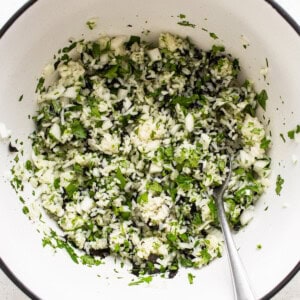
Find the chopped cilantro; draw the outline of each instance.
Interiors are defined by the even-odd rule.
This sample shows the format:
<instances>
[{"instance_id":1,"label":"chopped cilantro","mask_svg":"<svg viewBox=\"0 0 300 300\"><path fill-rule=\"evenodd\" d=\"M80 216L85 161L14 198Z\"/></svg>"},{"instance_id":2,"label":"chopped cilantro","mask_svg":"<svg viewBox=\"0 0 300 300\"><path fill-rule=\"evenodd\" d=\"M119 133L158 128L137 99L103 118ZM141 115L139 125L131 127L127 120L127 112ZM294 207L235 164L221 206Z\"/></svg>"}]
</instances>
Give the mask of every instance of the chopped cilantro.
<instances>
[{"instance_id":1,"label":"chopped cilantro","mask_svg":"<svg viewBox=\"0 0 300 300\"><path fill-rule=\"evenodd\" d=\"M89 255L82 255L80 258L81 261L83 265L87 265L90 266L94 265L97 266L101 264L102 262Z\"/></svg>"},{"instance_id":2,"label":"chopped cilantro","mask_svg":"<svg viewBox=\"0 0 300 300\"><path fill-rule=\"evenodd\" d=\"M276 181L276 188L275 190L277 195L280 195L281 193L282 188L284 183L284 179L279 175L278 174Z\"/></svg>"},{"instance_id":3,"label":"chopped cilantro","mask_svg":"<svg viewBox=\"0 0 300 300\"><path fill-rule=\"evenodd\" d=\"M106 71L104 75L107 79L113 79L117 77L118 77L118 71L119 67L118 65L114 65Z\"/></svg>"},{"instance_id":4,"label":"chopped cilantro","mask_svg":"<svg viewBox=\"0 0 300 300\"><path fill-rule=\"evenodd\" d=\"M127 47L131 47L134 43L136 43L140 44L140 37L138 36L130 36L130 38L126 45Z\"/></svg>"},{"instance_id":5,"label":"chopped cilantro","mask_svg":"<svg viewBox=\"0 0 300 300\"><path fill-rule=\"evenodd\" d=\"M216 39L218 39L218 37L215 33L211 32L209 34L211 38Z\"/></svg>"},{"instance_id":6,"label":"chopped cilantro","mask_svg":"<svg viewBox=\"0 0 300 300\"><path fill-rule=\"evenodd\" d=\"M72 132L75 137L79 139L85 139L87 137L87 133L85 128L83 126L81 122L77 120L76 121L75 119L71 125Z\"/></svg>"},{"instance_id":7,"label":"chopped cilantro","mask_svg":"<svg viewBox=\"0 0 300 300\"><path fill-rule=\"evenodd\" d=\"M92 53L94 58L99 58L101 53L100 46L98 43L93 43L92 46Z\"/></svg>"},{"instance_id":8,"label":"chopped cilantro","mask_svg":"<svg viewBox=\"0 0 300 300\"><path fill-rule=\"evenodd\" d=\"M78 186L75 182L71 182L65 189L67 194L69 198L72 198L74 194L74 193L78 191Z\"/></svg>"},{"instance_id":9,"label":"chopped cilantro","mask_svg":"<svg viewBox=\"0 0 300 300\"><path fill-rule=\"evenodd\" d=\"M286 140L283 134L281 133L280 132L280 136L284 143L286 142Z\"/></svg>"},{"instance_id":10,"label":"chopped cilantro","mask_svg":"<svg viewBox=\"0 0 300 300\"><path fill-rule=\"evenodd\" d=\"M37 85L36 88L35 92L37 93L38 91L41 92L42 91L45 80L44 77L40 77Z\"/></svg>"},{"instance_id":11,"label":"chopped cilantro","mask_svg":"<svg viewBox=\"0 0 300 300\"><path fill-rule=\"evenodd\" d=\"M266 110L266 101L268 100L268 96L266 90L263 89L259 94L256 94L255 98L260 106L264 109L262 110Z\"/></svg>"},{"instance_id":12,"label":"chopped cilantro","mask_svg":"<svg viewBox=\"0 0 300 300\"><path fill-rule=\"evenodd\" d=\"M120 188L123 190L125 187L126 183L126 179L123 175L119 167L116 172L116 178L119 180L120 184Z\"/></svg>"},{"instance_id":13,"label":"chopped cilantro","mask_svg":"<svg viewBox=\"0 0 300 300\"><path fill-rule=\"evenodd\" d=\"M196 275L191 274L193 273L188 273L188 278L189 284L193 284L195 276Z\"/></svg>"},{"instance_id":14,"label":"chopped cilantro","mask_svg":"<svg viewBox=\"0 0 300 300\"><path fill-rule=\"evenodd\" d=\"M181 20L183 21L177 22L178 25L190 27L195 28L196 26L197 25L193 24L186 20Z\"/></svg>"},{"instance_id":15,"label":"chopped cilantro","mask_svg":"<svg viewBox=\"0 0 300 300\"><path fill-rule=\"evenodd\" d=\"M152 280L153 279L152 276L147 276L139 278L139 280L130 282L128 285L131 286L138 285L142 283L145 283L149 284Z\"/></svg>"},{"instance_id":16,"label":"chopped cilantro","mask_svg":"<svg viewBox=\"0 0 300 300\"><path fill-rule=\"evenodd\" d=\"M64 47L62 50L63 53L68 53L69 52L76 47L77 43L78 42L75 42L71 43L71 45L67 47Z\"/></svg>"},{"instance_id":17,"label":"chopped cilantro","mask_svg":"<svg viewBox=\"0 0 300 300\"><path fill-rule=\"evenodd\" d=\"M155 181L151 183L148 183L147 188L152 191L160 193L160 191L161 193L163 189L162 186L157 182Z\"/></svg>"},{"instance_id":18,"label":"chopped cilantro","mask_svg":"<svg viewBox=\"0 0 300 300\"><path fill-rule=\"evenodd\" d=\"M27 206L23 206L22 210L24 214L28 214L29 212L29 210Z\"/></svg>"},{"instance_id":19,"label":"chopped cilantro","mask_svg":"<svg viewBox=\"0 0 300 300\"><path fill-rule=\"evenodd\" d=\"M188 107L193 104L198 100L199 100L199 96L195 94L189 97L181 96L177 96L172 99L170 103L170 104L174 105L179 104L184 107Z\"/></svg>"},{"instance_id":20,"label":"chopped cilantro","mask_svg":"<svg viewBox=\"0 0 300 300\"><path fill-rule=\"evenodd\" d=\"M25 164L25 168L29 171L32 170L32 162L29 160L27 160Z\"/></svg>"},{"instance_id":21,"label":"chopped cilantro","mask_svg":"<svg viewBox=\"0 0 300 300\"><path fill-rule=\"evenodd\" d=\"M147 203L148 201L148 194L146 193L144 193L138 196L140 197L137 198L137 202L140 204Z\"/></svg>"},{"instance_id":22,"label":"chopped cilantro","mask_svg":"<svg viewBox=\"0 0 300 300\"><path fill-rule=\"evenodd\" d=\"M287 134L290 139L294 139L295 137L295 130L290 130L290 132L289 130Z\"/></svg>"},{"instance_id":23,"label":"chopped cilantro","mask_svg":"<svg viewBox=\"0 0 300 300\"><path fill-rule=\"evenodd\" d=\"M96 21L93 19L92 19L88 21L87 20L86 24L90 30L93 30L96 26Z\"/></svg>"},{"instance_id":24,"label":"chopped cilantro","mask_svg":"<svg viewBox=\"0 0 300 300\"><path fill-rule=\"evenodd\" d=\"M265 137L264 137L261 142L260 147L260 148L265 150L268 149L271 142L271 140L270 140Z\"/></svg>"}]
</instances>

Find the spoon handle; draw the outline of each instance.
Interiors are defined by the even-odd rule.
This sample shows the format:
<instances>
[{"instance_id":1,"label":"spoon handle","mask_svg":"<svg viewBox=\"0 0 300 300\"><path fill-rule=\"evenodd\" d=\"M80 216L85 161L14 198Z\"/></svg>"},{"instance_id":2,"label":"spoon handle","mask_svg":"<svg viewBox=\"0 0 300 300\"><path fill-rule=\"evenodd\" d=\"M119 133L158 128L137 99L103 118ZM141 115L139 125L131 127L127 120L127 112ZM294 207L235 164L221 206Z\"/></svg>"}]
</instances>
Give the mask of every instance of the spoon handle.
<instances>
[{"instance_id":1,"label":"spoon handle","mask_svg":"<svg viewBox=\"0 0 300 300\"><path fill-rule=\"evenodd\" d=\"M232 278L234 287L235 299L240 300L254 300L255 298L252 292L247 279L246 273L243 266L233 240L231 232L227 221L223 204L223 201L217 201L219 218L221 226L224 236L226 248L229 260Z\"/></svg>"}]
</instances>

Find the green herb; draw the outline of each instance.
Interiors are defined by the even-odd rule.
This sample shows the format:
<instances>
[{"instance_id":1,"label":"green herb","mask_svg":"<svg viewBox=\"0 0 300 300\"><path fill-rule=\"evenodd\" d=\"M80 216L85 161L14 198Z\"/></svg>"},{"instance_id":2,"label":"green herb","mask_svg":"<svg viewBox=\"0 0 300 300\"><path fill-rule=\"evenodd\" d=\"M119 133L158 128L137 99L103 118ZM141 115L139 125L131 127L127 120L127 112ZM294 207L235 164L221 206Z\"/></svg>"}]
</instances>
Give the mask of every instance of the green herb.
<instances>
[{"instance_id":1,"label":"green herb","mask_svg":"<svg viewBox=\"0 0 300 300\"><path fill-rule=\"evenodd\" d=\"M94 58L99 58L101 53L100 46L98 43L93 43L92 46L92 54Z\"/></svg>"},{"instance_id":2,"label":"green herb","mask_svg":"<svg viewBox=\"0 0 300 300\"><path fill-rule=\"evenodd\" d=\"M195 28L196 26L197 25L193 24L186 20L182 20L184 21L177 22L178 25L190 27Z\"/></svg>"},{"instance_id":3,"label":"green herb","mask_svg":"<svg viewBox=\"0 0 300 300\"><path fill-rule=\"evenodd\" d=\"M174 242L178 241L177 240L177 236L175 234L171 233L167 233L167 235L166 236L168 241L173 243Z\"/></svg>"},{"instance_id":4,"label":"green herb","mask_svg":"<svg viewBox=\"0 0 300 300\"><path fill-rule=\"evenodd\" d=\"M136 43L140 44L140 37L138 36L130 36L130 38L126 45L127 47L131 47L134 43Z\"/></svg>"},{"instance_id":5,"label":"green herb","mask_svg":"<svg viewBox=\"0 0 300 300\"><path fill-rule=\"evenodd\" d=\"M29 210L27 206L23 206L22 211L24 214L28 214L29 212Z\"/></svg>"},{"instance_id":6,"label":"green herb","mask_svg":"<svg viewBox=\"0 0 300 300\"><path fill-rule=\"evenodd\" d=\"M80 258L81 261L83 265L87 265L90 266L94 265L97 266L101 264L102 262L89 255L82 255Z\"/></svg>"},{"instance_id":7,"label":"green herb","mask_svg":"<svg viewBox=\"0 0 300 300\"><path fill-rule=\"evenodd\" d=\"M174 105L179 104L184 107L188 107L193 104L198 100L199 100L199 96L197 95L192 95L191 97L179 96L174 97L171 101L170 104Z\"/></svg>"},{"instance_id":8,"label":"green herb","mask_svg":"<svg viewBox=\"0 0 300 300\"><path fill-rule=\"evenodd\" d=\"M206 248L205 248L201 250L200 253L203 260L204 264L207 264L212 258L210 254L209 253Z\"/></svg>"},{"instance_id":9,"label":"green herb","mask_svg":"<svg viewBox=\"0 0 300 300\"><path fill-rule=\"evenodd\" d=\"M287 134L290 139L294 139L295 137L295 130L290 130L290 132L289 130Z\"/></svg>"},{"instance_id":10,"label":"green herb","mask_svg":"<svg viewBox=\"0 0 300 300\"><path fill-rule=\"evenodd\" d=\"M119 167L116 172L116 178L119 180L120 184L120 188L123 190L125 187L126 183L126 179L123 175Z\"/></svg>"},{"instance_id":11,"label":"green herb","mask_svg":"<svg viewBox=\"0 0 300 300\"><path fill-rule=\"evenodd\" d=\"M32 162L29 160L27 160L25 164L25 168L30 171L31 169L32 171Z\"/></svg>"},{"instance_id":12,"label":"green herb","mask_svg":"<svg viewBox=\"0 0 300 300\"><path fill-rule=\"evenodd\" d=\"M90 20L86 22L86 24L90 30L93 30L96 26L96 21L94 20Z\"/></svg>"},{"instance_id":13,"label":"green herb","mask_svg":"<svg viewBox=\"0 0 300 300\"><path fill-rule=\"evenodd\" d=\"M266 90L263 89L259 94L256 94L255 98L260 106L264 109L262 110L266 110L266 101L268 100L268 96Z\"/></svg>"},{"instance_id":14,"label":"green herb","mask_svg":"<svg viewBox=\"0 0 300 300\"><path fill-rule=\"evenodd\" d=\"M211 38L216 39L218 39L218 37L215 33L211 32L209 34Z\"/></svg>"},{"instance_id":15,"label":"green herb","mask_svg":"<svg viewBox=\"0 0 300 300\"><path fill-rule=\"evenodd\" d=\"M152 280L153 279L152 276L148 276L144 277L141 277L139 280L131 282L127 285L132 286L138 285L144 283L145 283L149 284Z\"/></svg>"},{"instance_id":16,"label":"green herb","mask_svg":"<svg viewBox=\"0 0 300 300\"><path fill-rule=\"evenodd\" d=\"M269 140L265 137L264 137L261 142L260 147L260 148L265 150L268 149L271 142L271 140Z\"/></svg>"},{"instance_id":17,"label":"green herb","mask_svg":"<svg viewBox=\"0 0 300 300\"><path fill-rule=\"evenodd\" d=\"M37 93L38 91L41 92L42 91L45 80L43 77L40 77L37 85L36 88L35 92Z\"/></svg>"},{"instance_id":18,"label":"green herb","mask_svg":"<svg viewBox=\"0 0 300 300\"><path fill-rule=\"evenodd\" d=\"M52 229L51 232L51 236L46 236L43 238L42 243L43 247L47 246L48 245L55 249L57 248L61 249L65 249L73 261L74 262L77 264L78 264L78 257L76 253L72 247L65 241L58 237L56 233Z\"/></svg>"},{"instance_id":19,"label":"green herb","mask_svg":"<svg viewBox=\"0 0 300 300\"><path fill-rule=\"evenodd\" d=\"M259 244L255 247L259 250L262 249L262 245L260 244Z\"/></svg>"},{"instance_id":20,"label":"green herb","mask_svg":"<svg viewBox=\"0 0 300 300\"><path fill-rule=\"evenodd\" d=\"M74 194L74 193L78 191L78 186L75 182L71 182L65 189L67 194L69 198L72 198Z\"/></svg>"},{"instance_id":21,"label":"green herb","mask_svg":"<svg viewBox=\"0 0 300 300\"><path fill-rule=\"evenodd\" d=\"M207 204L210 210L212 218L214 221L215 223L218 219L217 209L214 201L213 199L209 201L208 204Z\"/></svg>"},{"instance_id":22,"label":"green herb","mask_svg":"<svg viewBox=\"0 0 300 300\"><path fill-rule=\"evenodd\" d=\"M295 139L295 134L296 134L300 133L300 125L297 125L295 129L288 131L288 132L287 134L290 139Z\"/></svg>"},{"instance_id":23,"label":"green herb","mask_svg":"<svg viewBox=\"0 0 300 300\"><path fill-rule=\"evenodd\" d=\"M20 103L22 101L23 97L23 95L21 95L18 100Z\"/></svg>"},{"instance_id":24,"label":"green herb","mask_svg":"<svg viewBox=\"0 0 300 300\"><path fill-rule=\"evenodd\" d=\"M55 178L57 179L54 179L53 185L55 189L59 189L60 187L60 178Z\"/></svg>"},{"instance_id":25,"label":"green herb","mask_svg":"<svg viewBox=\"0 0 300 300\"><path fill-rule=\"evenodd\" d=\"M220 52L224 52L225 51L225 47L221 45L222 46L213 45L212 48L211 52L215 55Z\"/></svg>"},{"instance_id":26,"label":"green herb","mask_svg":"<svg viewBox=\"0 0 300 300\"><path fill-rule=\"evenodd\" d=\"M109 79L113 79L118 77L118 72L119 66L117 65L115 65L113 66L104 73L104 76Z\"/></svg>"},{"instance_id":27,"label":"green herb","mask_svg":"<svg viewBox=\"0 0 300 300\"><path fill-rule=\"evenodd\" d=\"M193 273L188 273L188 280L190 284L193 284L195 276L196 275L191 274Z\"/></svg>"},{"instance_id":28,"label":"green herb","mask_svg":"<svg viewBox=\"0 0 300 300\"><path fill-rule=\"evenodd\" d=\"M87 133L85 128L83 127L82 123L78 120L74 120L72 124L71 125L71 129L74 136L79 139L85 139L87 137Z\"/></svg>"},{"instance_id":29,"label":"green herb","mask_svg":"<svg viewBox=\"0 0 300 300\"><path fill-rule=\"evenodd\" d=\"M148 193L144 193L140 195L139 196L137 199L137 203L141 204L149 202L148 201Z\"/></svg>"},{"instance_id":30,"label":"green herb","mask_svg":"<svg viewBox=\"0 0 300 300\"><path fill-rule=\"evenodd\" d=\"M78 42L75 42L71 43L71 45L67 47L64 47L62 50L63 53L68 53L69 52L76 47L77 43Z\"/></svg>"},{"instance_id":31,"label":"green herb","mask_svg":"<svg viewBox=\"0 0 300 300\"><path fill-rule=\"evenodd\" d=\"M281 133L280 132L280 136L284 143L286 142L286 140L283 134Z\"/></svg>"},{"instance_id":32,"label":"green herb","mask_svg":"<svg viewBox=\"0 0 300 300\"><path fill-rule=\"evenodd\" d=\"M280 195L281 193L282 188L284 183L284 179L279 175L278 174L276 181L276 188L275 190L277 195Z\"/></svg>"},{"instance_id":33,"label":"green herb","mask_svg":"<svg viewBox=\"0 0 300 300\"><path fill-rule=\"evenodd\" d=\"M161 193L163 189L162 187L159 183L154 181L155 182L149 183L147 184L147 188L152 191L160 193L160 191Z\"/></svg>"},{"instance_id":34,"label":"green herb","mask_svg":"<svg viewBox=\"0 0 300 300\"><path fill-rule=\"evenodd\" d=\"M180 14L176 17L180 17L178 18L182 19L186 18L186 15L182 14Z\"/></svg>"}]
</instances>

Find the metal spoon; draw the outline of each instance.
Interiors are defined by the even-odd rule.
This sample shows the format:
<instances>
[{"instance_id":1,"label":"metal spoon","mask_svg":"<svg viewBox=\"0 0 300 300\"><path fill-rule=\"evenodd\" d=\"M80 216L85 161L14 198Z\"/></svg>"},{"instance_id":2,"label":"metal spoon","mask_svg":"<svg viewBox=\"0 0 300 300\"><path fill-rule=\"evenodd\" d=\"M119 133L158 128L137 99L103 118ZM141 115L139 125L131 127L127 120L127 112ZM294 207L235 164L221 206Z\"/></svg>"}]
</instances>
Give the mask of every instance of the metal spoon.
<instances>
[{"instance_id":1,"label":"metal spoon","mask_svg":"<svg viewBox=\"0 0 300 300\"><path fill-rule=\"evenodd\" d=\"M227 220L224 208L223 196L228 186L231 177L232 169L231 158L229 161L229 173L225 181L221 186L214 190L214 194L215 202L217 207L219 220L224 237L225 243L231 271L231 275L233 283L235 299L238 300L254 300L255 298L252 292L248 281L247 276L234 243L230 229Z\"/></svg>"}]
</instances>

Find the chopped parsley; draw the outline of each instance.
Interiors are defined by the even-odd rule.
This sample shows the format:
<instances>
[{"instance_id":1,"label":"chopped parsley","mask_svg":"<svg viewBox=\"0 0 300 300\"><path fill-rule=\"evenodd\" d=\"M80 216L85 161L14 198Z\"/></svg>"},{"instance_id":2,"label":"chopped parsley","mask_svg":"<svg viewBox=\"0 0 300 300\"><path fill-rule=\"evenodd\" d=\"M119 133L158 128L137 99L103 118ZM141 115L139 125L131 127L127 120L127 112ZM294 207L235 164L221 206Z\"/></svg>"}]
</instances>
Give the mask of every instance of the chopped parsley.
<instances>
[{"instance_id":1,"label":"chopped parsley","mask_svg":"<svg viewBox=\"0 0 300 300\"><path fill-rule=\"evenodd\" d=\"M295 135L299 133L300 133L300 125L297 125L295 129L288 131L288 132L287 134L290 139L295 139Z\"/></svg>"},{"instance_id":2,"label":"chopped parsley","mask_svg":"<svg viewBox=\"0 0 300 300\"><path fill-rule=\"evenodd\" d=\"M284 183L284 179L279 175L278 174L276 181L276 187L275 191L277 195L280 195L281 193L282 188Z\"/></svg>"},{"instance_id":3,"label":"chopped parsley","mask_svg":"<svg viewBox=\"0 0 300 300\"><path fill-rule=\"evenodd\" d=\"M218 37L214 32L210 32L209 34L211 38L216 39L218 39Z\"/></svg>"},{"instance_id":4,"label":"chopped parsley","mask_svg":"<svg viewBox=\"0 0 300 300\"><path fill-rule=\"evenodd\" d=\"M197 25L193 24L186 20L181 20L183 21L177 22L178 25L190 27L195 28L196 26Z\"/></svg>"},{"instance_id":5,"label":"chopped parsley","mask_svg":"<svg viewBox=\"0 0 300 300\"><path fill-rule=\"evenodd\" d=\"M86 24L89 29L92 30L96 27L97 23L96 24L96 19L91 19L87 21Z\"/></svg>"},{"instance_id":6,"label":"chopped parsley","mask_svg":"<svg viewBox=\"0 0 300 300\"><path fill-rule=\"evenodd\" d=\"M28 214L29 212L29 208L27 206L23 206L22 210L24 214Z\"/></svg>"},{"instance_id":7,"label":"chopped parsley","mask_svg":"<svg viewBox=\"0 0 300 300\"><path fill-rule=\"evenodd\" d=\"M280 136L284 143L286 142L286 140L282 132L281 134L280 132Z\"/></svg>"},{"instance_id":8,"label":"chopped parsley","mask_svg":"<svg viewBox=\"0 0 300 300\"><path fill-rule=\"evenodd\" d=\"M271 142L271 140L270 140L265 137L264 137L261 142L260 147L260 148L265 150L268 149Z\"/></svg>"},{"instance_id":9,"label":"chopped parsley","mask_svg":"<svg viewBox=\"0 0 300 300\"><path fill-rule=\"evenodd\" d=\"M93 266L93 265L97 266L101 264L102 263L101 260L96 259L93 257L89 255L83 255L79 257L81 258L80 259L83 265Z\"/></svg>"},{"instance_id":10,"label":"chopped parsley","mask_svg":"<svg viewBox=\"0 0 300 300\"><path fill-rule=\"evenodd\" d=\"M266 110L266 101L268 100L268 96L266 90L263 89L259 94L257 94L255 98L260 106L264 109L262 110Z\"/></svg>"},{"instance_id":11,"label":"chopped parsley","mask_svg":"<svg viewBox=\"0 0 300 300\"><path fill-rule=\"evenodd\" d=\"M139 285L143 283L147 283L148 284L152 281L153 277L151 276L147 276L139 278L139 280L130 282L128 285L131 286Z\"/></svg>"},{"instance_id":12,"label":"chopped parsley","mask_svg":"<svg viewBox=\"0 0 300 300\"><path fill-rule=\"evenodd\" d=\"M189 284L193 284L195 276L196 275L191 274L193 273L188 273L188 278Z\"/></svg>"}]
</instances>

